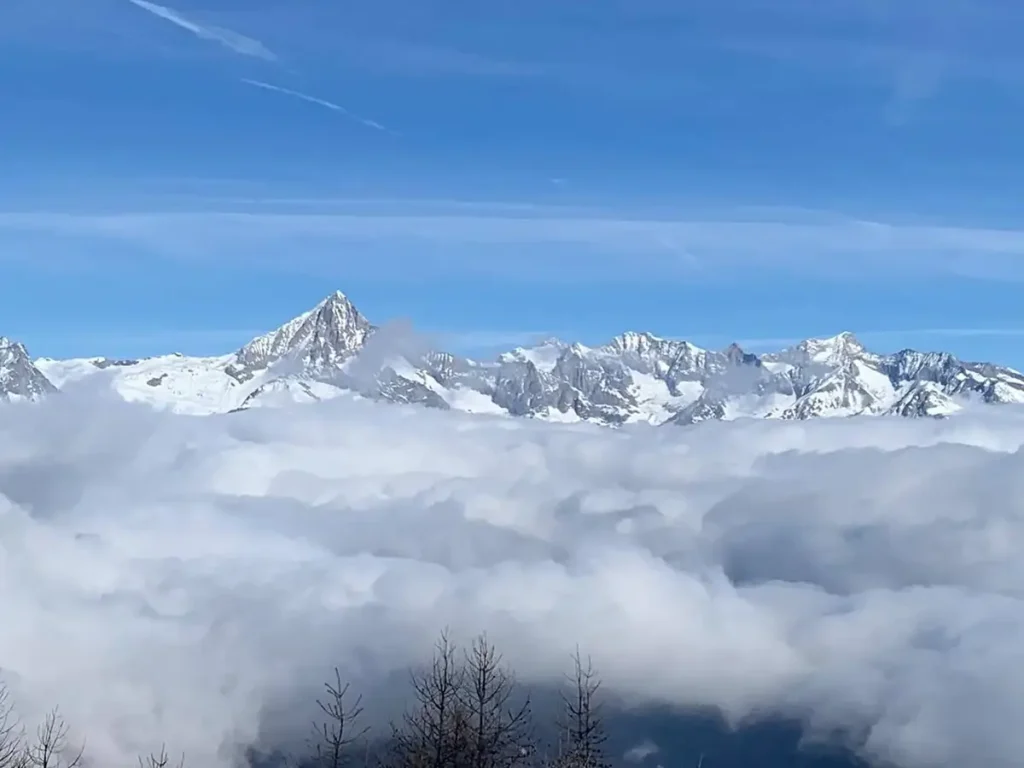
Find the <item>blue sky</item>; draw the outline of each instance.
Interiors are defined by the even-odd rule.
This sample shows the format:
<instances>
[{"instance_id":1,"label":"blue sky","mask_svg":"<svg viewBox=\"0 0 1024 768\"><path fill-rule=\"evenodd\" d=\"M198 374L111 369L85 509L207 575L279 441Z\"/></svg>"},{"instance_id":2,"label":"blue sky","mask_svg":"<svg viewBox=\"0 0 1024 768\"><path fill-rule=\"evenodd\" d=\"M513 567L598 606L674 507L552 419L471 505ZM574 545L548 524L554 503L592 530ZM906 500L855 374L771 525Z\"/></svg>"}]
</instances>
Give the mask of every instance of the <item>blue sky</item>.
<instances>
[{"instance_id":1,"label":"blue sky","mask_svg":"<svg viewBox=\"0 0 1024 768\"><path fill-rule=\"evenodd\" d=\"M0 333L24 340L35 355L221 353L341 289L375 322L404 317L458 350L480 352L554 333L595 343L628 328L718 345L739 338L755 348L780 340L852 330L881 351L915 345L1024 367L1024 53L1019 43L1024 7L1018 0L492 0L373 0L172 0L5 0L0 11L0 264Z\"/></svg>"}]
</instances>

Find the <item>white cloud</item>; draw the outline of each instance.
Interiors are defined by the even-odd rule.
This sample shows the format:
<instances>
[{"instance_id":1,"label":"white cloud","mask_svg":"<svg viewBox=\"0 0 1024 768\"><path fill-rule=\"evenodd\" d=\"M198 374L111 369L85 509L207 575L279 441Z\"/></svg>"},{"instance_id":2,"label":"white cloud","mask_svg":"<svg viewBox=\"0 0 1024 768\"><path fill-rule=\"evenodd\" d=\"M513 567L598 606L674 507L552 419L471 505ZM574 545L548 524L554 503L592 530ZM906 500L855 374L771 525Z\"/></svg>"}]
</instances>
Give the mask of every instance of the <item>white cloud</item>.
<instances>
[{"instance_id":1,"label":"white cloud","mask_svg":"<svg viewBox=\"0 0 1024 768\"><path fill-rule=\"evenodd\" d=\"M237 53L276 62L278 57L259 41L227 29L199 24L185 17L178 12L166 6L144 0L127 0L132 4L191 33L199 38L216 42Z\"/></svg>"},{"instance_id":2,"label":"white cloud","mask_svg":"<svg viewBox=\"0 0 1024 768\"><path fill-rule=\"evenodd\" d=\"M211 258L259 260L278 269L314 269L318 260L368 273L395 272L392 259L368 259L361 248L342 249L343 244L401 245L403 274L436 274L445 270L481 270L520 277L531 275L648 280L653 269L664 279L699 274L736 276L736 269L792 272L864 280L884 272L889 278L940 274L1024 280L1024 231L1013 229L895 224L835 217L779 220L727 217L651 218L595 213L568 213L553 207L491 215L457 210L422 210L410 205L408 210L307 212L199 211L107 213L18 212L0 213L0 231L48 236L69 235L117 240L170 257L207 260ZM512 247L532 244L550 247L517 250L515 258L496 258L481 247ZM444 244L447 249L409 248ZM290 255L286 261L279 257L285 248Z\"/></svg>"},{"instance_id":3,"label":"white cloud","mask_svg":"<svg viewBox=\"0 0 1024 768\"><path fill-rule=\"evenodd\" d=\"M70 393L41 407L8 407L0 426L0 603L5 607L0 660L27 718L58 702L100 764L120 764L163 742L198 766L215 764L225 741L255 738L265 712L282 711L278 732L308 729L308 695L334 663L369 695L386 674L419 659L444 623L462 637L486 628L524 679L535 684L558 680L577 641L601 668L607 688L631 700L720 707L731 719L755 712L801 716L816 728L865 727L865 751L915 768L932 764L1015 765L1024 748L1024 678L1019 661L1024 618L1024 414L1007 407L942 422L875 419L809 423L713 423L694 429L610 430L458 415L343 400L281 412L261 411L200 419L162 414Z\"/></svg>"},{"instance_id":4,"label":"white cloud","mask_svg":"<svg viewBox=\"0 0 1024 768\"><path fill-rule=\"evenodd\" d=\"M629 762L638 763L643 762L646 758L659 753L659 748L655 743L648 738L632 747L625 753L624 758Z\"/></svg>"},{"instance_id":5,"label":"white cloud","mask_svg":"<svg viewBox=\"0 0 1024 768\"><path fill-rule=\"evenodd\" d=\"M555 337L565 338L572 335L548 330L510 330L445 331L441 330L428 333L429 336L437 338L443 348L453 348L462 353L469 351L488 351L499 350L503 352L515 347L525 347L538 344L547 339Z\"/></svg>"},{"instance_id":6,"label":"white cloud","mask_svg":"<svg viewBox=\"0 0 1024 768\"><path fill-rule=\"evenodd\" d=\"M290 96L310 103L315 104L345 115L368 127L384 132L393 134L394 132L377 122L360 116L333 102L290 89L274 85L258 80L244 78L240 81L246 84L266 90Z\"/></svg>"}]
</instances>

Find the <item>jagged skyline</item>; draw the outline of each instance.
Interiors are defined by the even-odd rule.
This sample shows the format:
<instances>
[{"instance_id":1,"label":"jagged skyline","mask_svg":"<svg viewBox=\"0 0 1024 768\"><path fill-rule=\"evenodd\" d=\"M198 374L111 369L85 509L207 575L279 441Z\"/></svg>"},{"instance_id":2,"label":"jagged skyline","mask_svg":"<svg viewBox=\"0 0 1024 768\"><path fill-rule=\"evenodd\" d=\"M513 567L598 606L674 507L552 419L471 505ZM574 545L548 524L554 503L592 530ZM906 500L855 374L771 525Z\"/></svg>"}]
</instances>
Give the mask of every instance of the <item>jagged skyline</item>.
<instances>
[{"instance_id":1,"label":"jagged skyline","mask_svg":"<svg viewBox=\"0 0 1024 768\"><path fill-rule=\"evenodd\" d=\"M908 349L892 354L873 353L851 332L799 342L774 352L753 354L734 343L721 350L709 350L687 341L666 339L649 332L625 331L599 347L551 338L535 346L514 348L489 359L472 359L438 347L408 326L372 323L343 292L336 290L310 309L231 352L211 357L164 355L139 360L99 358L30 361L23 347L8 345L15 353L6 373L8 395L39 400L50 388L78 387L82 382L100 382L124 398L183 413L208 414L353 396L484 414L533 417L549 421L583 421L612 426L634 423L691 425L703 421L743 418L796 419L860 415L949 416L974 403L1024 403L1024 375L993 363L962 361L947 352L921 352Z\"/></svg>"}]
</instances>

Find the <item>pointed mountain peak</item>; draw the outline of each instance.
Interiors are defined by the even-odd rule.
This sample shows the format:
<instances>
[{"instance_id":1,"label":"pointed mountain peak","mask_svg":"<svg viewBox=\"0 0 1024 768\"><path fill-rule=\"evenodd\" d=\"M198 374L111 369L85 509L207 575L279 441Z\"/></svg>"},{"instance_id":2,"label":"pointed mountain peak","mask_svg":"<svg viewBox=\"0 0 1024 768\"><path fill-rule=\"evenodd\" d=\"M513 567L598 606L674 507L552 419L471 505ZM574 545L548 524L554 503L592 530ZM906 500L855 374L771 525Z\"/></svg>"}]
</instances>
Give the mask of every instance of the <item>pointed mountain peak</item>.
<instances>
[{"instance_id":1,"label":"pointed mountain peak","mask_svg":"<svg viewBox=\"0 0 1024 768\"><path fill-rule=\"evenodd\" d=\"M335 291L323 299L314 307L267 334L257 337L244 346L236 353L237 365L232 366L232 375L242 379L250 378L253 372L288 358L305 373L319 374L337 367L361 348L375 328L341 291Z\"/></svg>"},{"instance_id":2,"label":"pointed mountain peak","mask_svg":"<svg viewBox=\"0 0 1024 768\"><path fill-rule=\"evenodd\" d=\"M865 348L852 331L843 331L834 336L816 340L824 344L830 344L836 346L844 346L848 348L857 348L862 350Z\"/></svg>"},{"instance_id":3,"label":"pointed mountain peak","mask_svg":"<svg viewBox=\"0 0 1024 768\"><path fill-rule=\"evenodd\" d=\"M31 363L31 359L24 344L8 337L4 336L0 336L0 365L6 364L12 366L16 363L20 365L24 362Z\"/></svg>"},{"instance_id":4,"label":"pointed mountain peak","mask_svg":"<svg viewBox=\"0 0 1024 768\"><path fill-rule=\"evenodd\" d=\"M0 335L0 400L17 399L35 399L55 391L57 389L33 363L24 344Z\"/></svg>"},{"instance_id":5,"label":"pointed mountain peak","mask_svg":"<svg viewBox=\"0 0 1024 768\"><path fill-rule=\"evenodd\" d=\"M839 343L851 346L859 347L860 349L864 348L853 332L848 331L844 331L826 340L839 344Z\"/></svg>"},{"instance_id":6,"label":"pointed mountain peak","mask_svg":"<svg viewBox=\"0 0 1024 768\"><path fill-rule=\"evenodd\" d=\"M839 364L860 356L866 352L866 348L856 337L852 332L844 331L834 336L808 339L799 343L793 350L812 362L830 364Z\"/></svg>"},{"instance_id":7,"label":"pointed mountain peak","mask_svg":"<svg viewBox=\"0 0 1024 768\"><path fill-rule=\"evenodd\" d=\"M506 363L519 363L526 362L540 370L549 371L553 368L559 358L572 345L555 337L550 337L531 347L519 347L509 352L502 353L498 358L499 362Z\"/></svg>"},{"instance_id":8,"label":"pointed mountain peak","mask_svg":"<svg viewBox=\"0 0 1024 768\"><path fill-rule=\"evenodd\" d=\"M701 349L689 342L675 339L669 339L647 332L628 331L615 337L603 348L613 352L644 356L648 355L671 354L683 349L699 351Z\"/></svg>"},{"instance_id":9,"label":"pointed mountain peak","mask_svg":"<svg viewBox=\"0 0 1024 768\"><path fill-rule=\"evenodd\" d=\"M343 292L339 290L335 290L317 304L317 308L333 305L343 305L352 306L351 302Z\"/></svg>"},{"instance_id":10,"label":"pointed mountain peak","mask_svg":"<svg viewBox=\"0 0 1024 768\"><path fill-rule=\"evenodd\" d=\"M612 343L623 348L634 348L658 343L664 340L649 332L627 331L613 338Z\"/></svg>"},{"instance_id":11,"label":"pointed mountain peak","mask_svg":"<svg viewBox=\"0 0 1024 768\"><path fill-rule=\"evenodd\" d=\"M756 354L746 353L738 343L734 342L726 348L724 353L727 359L734 365L758 365L760 362Z\"/></svg>"}]
</instances>

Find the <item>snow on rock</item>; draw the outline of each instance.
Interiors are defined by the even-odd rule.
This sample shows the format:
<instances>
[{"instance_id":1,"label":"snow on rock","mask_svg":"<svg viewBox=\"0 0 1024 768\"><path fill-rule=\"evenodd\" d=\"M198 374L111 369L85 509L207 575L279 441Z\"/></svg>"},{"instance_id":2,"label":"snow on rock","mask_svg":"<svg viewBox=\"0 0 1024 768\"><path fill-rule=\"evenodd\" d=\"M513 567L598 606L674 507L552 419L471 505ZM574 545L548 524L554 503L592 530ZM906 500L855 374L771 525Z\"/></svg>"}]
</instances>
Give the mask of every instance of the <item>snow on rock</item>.
<instances>
[{"instance_id":1,"label":"snow on rock","mask_svg":"<svg viewBox=\"0 0 1024 768\"><path fill-rule=\"evenodd\" d=\"M775 353L754 355L734 344L720 351L644 332L626 332L597 348L550 339L530 348L518 347L491 361L476 361L441 351L387 343L385 331L371 324L345 295L336 291L306 312L224 356L203 358L169 355L141 360L79 359L30 361L21 345L0 338L0 399L36 399L58 387L67 388L94 377L125 399L198 416L253 407L276 407L348 395L436 408L564 422L586 421L612 426L636 423L687 425L710 419L764 418L795 419L873 415L940 417L955 413L967 399L985 403L1024 403L1024 374L993 364L964 362L947 353L905 350L889 355L872 354L852 333L809 339Z\"/></svg>"},{"instance_id":2,"label":"snow on rock","mask_svg":"<svg viewBox=\"0 0 1024 768\"><path fill-rule=\"evenodd\" d=\"M303 373L330 371L362 347L374 328L343 293L339 291L330 295L310 310L289 321L274 331L254 339L242 347L236 354L236 361L229 366L229 372L237 378L244 380L252 377L255 372L287 359L294 362Z\"/></svg>"},{"instance_id":3,"label":"snow on rock","mask_svg":"<svg viewBox=\"0 0 1024 768\"><path fill-rule=\"evenodd\" d=\"M32 361L24 345L8 338L0 336L0 400L9 401L34 401L58 390L55 386Z\"/></svg>"}]
</instances>

